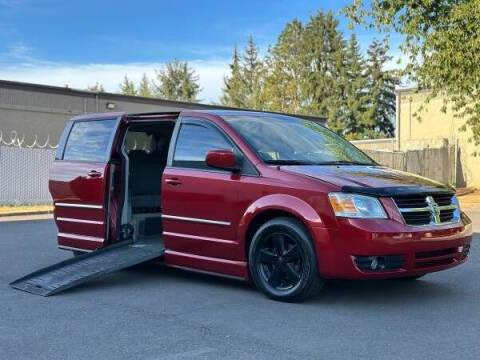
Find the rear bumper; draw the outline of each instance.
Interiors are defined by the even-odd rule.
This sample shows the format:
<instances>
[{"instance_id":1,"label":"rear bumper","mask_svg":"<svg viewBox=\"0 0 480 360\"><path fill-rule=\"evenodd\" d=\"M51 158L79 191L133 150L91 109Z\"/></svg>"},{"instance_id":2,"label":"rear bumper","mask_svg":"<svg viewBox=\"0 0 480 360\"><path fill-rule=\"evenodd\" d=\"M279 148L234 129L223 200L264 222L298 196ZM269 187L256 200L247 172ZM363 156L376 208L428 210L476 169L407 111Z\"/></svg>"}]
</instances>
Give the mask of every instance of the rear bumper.
<instances>
[{"instance_id":1,"label":"rear bumper","mask_svg":"<svg viewBox=\"0 0 480 360\"><path fill-rule=\"evenodd\" d=\"M333 229L319 228L313 229L318 258L319 274L326 278L361 279L371 279L394 278L417 275L438 271L453 267L467 261L465 250L469 247L472 237L472 225L470 220L466 215L462 215L462 219L458 224L432 227L414 227L399 223L393 220L377 220L339 219L339 226ZM402 258L402 264L394 269L362 270L355 261L355 257L371 257L374 256L383 257L392 255L396 259Z\"/></svg>"}]
</instances>

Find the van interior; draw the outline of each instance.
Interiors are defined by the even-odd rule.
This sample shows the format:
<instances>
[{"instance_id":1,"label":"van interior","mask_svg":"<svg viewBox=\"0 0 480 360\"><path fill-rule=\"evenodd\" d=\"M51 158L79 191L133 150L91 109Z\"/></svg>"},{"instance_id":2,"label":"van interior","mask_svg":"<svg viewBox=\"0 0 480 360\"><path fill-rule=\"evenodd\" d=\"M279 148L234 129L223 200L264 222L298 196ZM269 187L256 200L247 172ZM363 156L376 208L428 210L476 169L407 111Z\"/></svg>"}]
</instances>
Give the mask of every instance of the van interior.
<instances>
[{"instance_id":1,"label":"van interior","mask_svg":"<svg viewBox=\"0 0 480 360\"><path fill-rule=\"evenodd\" d=\"M165 120L158 121L139 121L130 123L125 133L121 149L124 179L124 198L121 214L122 233L123 237L132 237L134 241L147 240L162 241L161 196L162 175L167 163L168 151L175 123L173 119Z\"/></svg>"}]
</instances>

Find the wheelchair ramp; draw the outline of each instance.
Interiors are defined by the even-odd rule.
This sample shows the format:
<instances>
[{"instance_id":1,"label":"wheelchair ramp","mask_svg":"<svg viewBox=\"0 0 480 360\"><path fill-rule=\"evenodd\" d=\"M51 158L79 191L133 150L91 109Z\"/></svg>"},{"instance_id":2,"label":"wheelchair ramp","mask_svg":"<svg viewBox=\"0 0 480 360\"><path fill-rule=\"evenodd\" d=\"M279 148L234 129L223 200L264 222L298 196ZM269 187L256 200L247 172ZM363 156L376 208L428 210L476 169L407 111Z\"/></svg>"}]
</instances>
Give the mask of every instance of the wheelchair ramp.
<instances>
[{"instance_id":1,"label":"wheelchair ramp","mask_svg":"<svg viewBox=\"0 0 480 360\"><path fill-rule=\"evenodd\" d=\"M12 287L34 294L44 296L48 296L53 295L106 274L148 261L161 256L164 254L164 248L163 241L157 240L120 243L113 245L63 261L54 265L41 269L10 283Z\"/></svg>"}]
</instances>

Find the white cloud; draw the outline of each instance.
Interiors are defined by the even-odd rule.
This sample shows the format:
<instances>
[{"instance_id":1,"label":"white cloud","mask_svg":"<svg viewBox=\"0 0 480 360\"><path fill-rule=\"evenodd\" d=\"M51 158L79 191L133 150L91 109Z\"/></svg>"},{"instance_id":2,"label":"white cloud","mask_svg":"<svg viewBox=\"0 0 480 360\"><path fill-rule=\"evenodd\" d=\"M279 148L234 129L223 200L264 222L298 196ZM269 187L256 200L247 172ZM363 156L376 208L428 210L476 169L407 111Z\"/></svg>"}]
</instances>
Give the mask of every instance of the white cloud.
<instances>
[{"instance_id":1,"label":"white cloud","mask_svg":"<svg viewBox=\"0 0 480 360\"><path fill-rule=\"evenodd\" d=\"M35 61L28 57L29 48L18 46L10 50L10 57L20 60L17 64L4 64L0 69L0 79L60 86L67 85L72 88L84 89L97 82L101 83L107 92L117 92L119 84L125 75L135 82L139 81L144 73L150 78L155 77L155 70L162 66L162 63L138 63L116 64L66 64L49 62ZM197 60L188 62L194 68L199 76L199 82L202 90L199 96L202 102L207 103L218 101L223 83L223 77L228 71L229 60L217 59L219 60Z\"/></svg>"}]
</instances>

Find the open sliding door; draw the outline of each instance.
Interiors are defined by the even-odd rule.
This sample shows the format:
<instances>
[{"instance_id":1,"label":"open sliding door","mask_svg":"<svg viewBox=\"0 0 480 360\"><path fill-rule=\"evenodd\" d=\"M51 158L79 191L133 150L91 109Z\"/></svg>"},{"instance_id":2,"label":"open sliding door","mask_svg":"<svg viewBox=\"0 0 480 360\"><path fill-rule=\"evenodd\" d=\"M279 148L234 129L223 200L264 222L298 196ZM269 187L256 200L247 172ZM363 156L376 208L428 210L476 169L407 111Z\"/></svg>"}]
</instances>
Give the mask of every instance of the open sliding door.
<instances>
[{"instance_id":1,"label":"open sliding door","mask_svg":"<svg viewBox=\"0 0 480 360\"><path fill-rule=\"evenodd\" d=\"M108 210L109 184L112 164L110 162L114 140L121 117L113 118L107 118L80 120L72 120L65 129L60 142L56 158L51 169L49 186L54 204L54 215L58 230L58 241L59 247L72 250L91 251L106 245L108 238Z\"/></svg>"}]
</instances>

